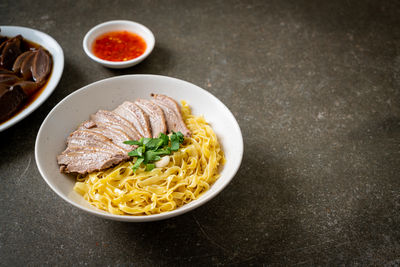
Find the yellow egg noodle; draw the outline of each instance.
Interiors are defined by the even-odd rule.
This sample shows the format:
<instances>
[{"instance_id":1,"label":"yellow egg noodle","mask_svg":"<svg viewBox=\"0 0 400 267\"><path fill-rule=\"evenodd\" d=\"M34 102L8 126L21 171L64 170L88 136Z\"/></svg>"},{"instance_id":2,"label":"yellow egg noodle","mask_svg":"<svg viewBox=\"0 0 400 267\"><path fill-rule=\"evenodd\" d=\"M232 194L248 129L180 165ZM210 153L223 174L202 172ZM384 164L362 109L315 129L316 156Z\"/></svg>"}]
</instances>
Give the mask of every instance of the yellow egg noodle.
<instances>
[{"instance_id":1,"label":"yellow egg noodle","mask_svg":"<svg viewBox=\"0 0 400 267\"><path fill-rule=\"evenodd\" d=\"M186 137L180 149L169 156L171 160L166 167L156 168L150 171L145 171L145 168L140 168L134 173L131 168L136 160L127 161L107 170L91 173L85 176L78 175L74 190L82 195L91 205L114 214L125 215L145 215L156 214L173 210L200 197L219 177L219 167L225 163L225 157L215 134L211 127L206 122L203 116L192 116L189 105L182 100L182 116L187 126L192 133L191 137Z\"/></svg>"}]
</instances>

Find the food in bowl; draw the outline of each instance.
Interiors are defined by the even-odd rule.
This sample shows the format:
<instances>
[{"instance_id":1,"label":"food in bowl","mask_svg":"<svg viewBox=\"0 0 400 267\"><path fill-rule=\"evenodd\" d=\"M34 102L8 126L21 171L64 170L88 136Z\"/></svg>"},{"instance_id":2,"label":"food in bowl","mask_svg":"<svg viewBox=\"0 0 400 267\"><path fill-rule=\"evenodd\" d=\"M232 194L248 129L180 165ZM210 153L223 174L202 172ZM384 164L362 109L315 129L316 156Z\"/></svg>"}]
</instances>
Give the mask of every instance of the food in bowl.
<instances>
[{"instance_id":1,"label":"food in bowl","mask_svg":"<svg viewBox=\"0 0 400 267\"><path fill-rule=\"evenodd\" d=\"M138 57L142 55L145 51L147 46L145 41L140 35L127 31L111 31L103 34L95 39L92 49L94 55L102 59L110 61L125 61L133 59Z\"/></svg>"},{"instance_id":2,"label":"food in bowl","mask_svg":"<svg viewBox=\"0 0 400 267\"><path fill-rule=\"evenodd\" d=\"M148 215L161 213L173 210L200 197L219 178L219 167L225 163L225 158L215 133L202 116L192 116L189 105L183 101L181 108L175 100L165 95L152 94L152 100L138 99L133 102L126 101L112 111L100 110L91 116L90 120L83 122L67 139L67 149L58 156L58 162L62 172L78 174L74 190L82 195L91 205L114 214L125 215Z\"/></svg>"},{"instance_id":3,"label":"food in bowl","mask_svg":"<svg viewBox=\"0 0 400 267\"><path fill-rule=\"evenodd\" d=\"M52 68L52 57L48 51L41 46L25 39L21 34L11 38L0 35L0 123L9 119L19 111L26 107L38 97L48 80L50 76Z\"/></svg>"},{"instance_id":4,"label":"food in bowl","mask_svg":"<svg viewBox=\"0 0 400 267\"><path fill-rule=\"evenodd\" d=\"M106 67L113 68L126 68L131 67L139 63L147 57L153 50L155 43L155 39L153 34L148 28L141 24L132 21L120 20L115 20L102 23L92 28L85 36L83 42L83 47L86 54L94 61ZM96 41L98 41L100 50L96 52Z\"/></svg>"}]
</instances>

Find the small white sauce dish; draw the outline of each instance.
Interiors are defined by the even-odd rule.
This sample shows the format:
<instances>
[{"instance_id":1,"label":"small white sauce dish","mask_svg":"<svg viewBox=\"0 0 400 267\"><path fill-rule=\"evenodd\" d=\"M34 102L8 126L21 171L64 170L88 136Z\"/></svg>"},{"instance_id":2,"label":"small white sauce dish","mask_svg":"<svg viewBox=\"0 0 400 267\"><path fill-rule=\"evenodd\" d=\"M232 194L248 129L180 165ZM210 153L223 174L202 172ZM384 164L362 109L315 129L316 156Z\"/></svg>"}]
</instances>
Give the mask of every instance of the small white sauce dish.
<instances>
[{"instance_id":1,"label":"small white sauce dish","mask_svg":"<svg viewBox=\"0 0 400 267\"><path fill-rule=\"evenodd\" d=\"M85 36L83 42L83 48L86 54L94 61L106 67L111 68L119 69L131 67L139 63L145 59L152 51L154 47L155 43L155 39L153 33L145 26L136 22L125 20L115 20L102 23L92 28ZM142 37L146 43L147 46L145 52L140 56L136 58L130 60L124 61L110 61L101 59L94 55L92 51L93 43L99 36L108 32L112 32L115 31L127 31L138 35Z\"/></svg>"}]
</instances>

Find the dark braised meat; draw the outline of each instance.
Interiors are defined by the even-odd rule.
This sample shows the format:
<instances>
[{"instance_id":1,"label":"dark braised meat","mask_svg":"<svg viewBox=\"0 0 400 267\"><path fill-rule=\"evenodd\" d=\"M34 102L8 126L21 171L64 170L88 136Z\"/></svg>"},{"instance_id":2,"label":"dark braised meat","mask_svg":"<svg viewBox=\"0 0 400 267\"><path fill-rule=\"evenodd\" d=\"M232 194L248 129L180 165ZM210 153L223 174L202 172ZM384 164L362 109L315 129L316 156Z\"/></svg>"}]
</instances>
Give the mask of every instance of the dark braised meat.
<instances>
[{"instance_id":1,"label":"dark braised meat","mask_svg":"<svg viewBox=\"0 0 400 267\"><path fill-rule=\"evenodd\" d=\"M21 69L21 66L25 59L33 53L33 51L29 51L31 50L24 52L17 57L13 65L12 70L15 73L20 73Z\"/></svg>"},{"instance_id":2,"label":"dark braised meat","mask_svg":"<svg viewBox=\"0 0 400 267\"><path fill-rule=\"evenodd\" d=\"M10 117L14 112L18 110L18 109L26 98L26 96L21 87L17 86L9 87L5 85L0 84L0 121L2 121Z\"/></svg>"},{"instance_id":3,"label":"dark braised meat","mask_svg":"<svg viewBox=\"0 0 400 267\"><path fill-rule=\"evenodd\" d=\"M41 86L41 84L32 81L28 81L22 80L24 81L19 81L14 84L14 86L20 86L26 95L28 97L34 94Z\"/></svg>"},{"instance_id":4,"label":"dark braised meat","mask_svg":"<svg viewBox=\"0 0 400 267\"><path fill-rule=\"evenodd\" d=\"M33 80L38 83L43 83L51 72L52 63L50 54L42 48L39 48L33 60L32 68L32 72Z\"/></svg>"},{"instance_id":5,"label":"dark braised meat","mask_svg":"<svg viewBox=\"0 0 400 267\"><path fill-rule=\"evenodd\" d=\"M24 80L30 81L34 80L32 78L32 67L34 58L37 53L37 51L31 51L31 53L26 56L21 64L20 73L20 74Z\"/></svg>"},{"instance_id":6,"label":"dark braised meat","mask_svg":"<svg viewBox=\"0 0 400 267\"><path fill-rule=\"evenodd\" d=\"M0 118L0 123L5 120L9 119L22 105L22 101L31 101L29 97L35 94L38 90L44 86L50 75L52 67L52 58L48 51L37 45L23 39L21 35L10 38L0 36L0 71L1 105L0 109L2 112Z\"/></svg>"},{"instance_id":7,"label":"dark braised meat","mask_svg":"<svg viewBox=\"0 0 400 267\"><path fill-rule=\"evenodd\" d=\"M18 56L22 53L21 48L21 46L22 36L20 35L17 36L12 38L2 44L2 48L0 58L0 66L6 69L11 69L14 62Z\"/></svg>"},{"instance_id":8,"label":"dark braised meat","mask_svg":"<svg viewBox=\"0 0 400 267\"><path fill-rule=\"evenodd\" d=\"M1 67L0 68L0 74L16 74L12 71L8 70Z\"/></svg>"},{"instance_id":9,"label":"dark braised meat","mask_svg":"<svg viewBox=\"0 0 400 267\"><path fill-rule=\"evenodd\" d=\"M17 75L8 73L9 74L0 74L0 83L1 85L5 85L10 86L20 81L20 79Z\"/></svg>"}]
</instances>

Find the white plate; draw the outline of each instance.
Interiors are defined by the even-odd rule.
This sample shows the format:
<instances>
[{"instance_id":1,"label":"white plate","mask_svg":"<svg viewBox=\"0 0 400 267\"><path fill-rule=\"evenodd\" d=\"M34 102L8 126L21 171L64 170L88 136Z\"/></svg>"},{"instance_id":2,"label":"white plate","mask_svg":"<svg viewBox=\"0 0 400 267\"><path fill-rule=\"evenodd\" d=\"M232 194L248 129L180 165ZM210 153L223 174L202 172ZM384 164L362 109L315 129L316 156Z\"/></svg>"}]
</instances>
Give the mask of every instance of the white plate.
<instances>
[{"instance_id":1,"label":"white plate","mask_svg":"<svg viewBox=\"0 0 400 267\"><path fill-rule=\"evenodd\" d=\"M0 26L1 31L0 35L9 37L13 37L20 34L26 39L40 45L46 49L52 55L53 61L53 67L51 75L49 80L46 86L39 96L27 107L21 111L15 116L8 120L0 124L0 132L6 129L15 124L27 116L40 106L45 100L49 97L56 87L61 77L63 71L64 65L64 58L63 51L59 44L50 36L40 31L24 27L14 26Z\"/></svg>"},{"instance_id":2,"label":"white plate","mask_svg":"<svg viewBox=\"0 0 400 267\"><path fill-rule=\"evenodd\" d=\"M37 136L35 147L35 155L38 168L45 181L61 198L73 205L87 212L104 218L123 221L138 222L160 220L179 215L200 206L214 197L229 183L236 173L240 166L243 154L243 139L238 123L227 107L213 95L201 88L188 82L169 77L153 75L127 75L107 79L96 82L82 88L69 95L53 108L42 124ZM196 115L204 115L206 120L216 132L225 154L226 162L221 173L221 177L213 185L202 197L173 211L156 215L140 216L131 216L113 215L93 207L72 189L76 180L70 176L60 173L56 158L65 148L66 139L71 132L75 130L79 124L100 109L112 110L126 100L134 100L138 98L149 98L150 93L165 94L179 101L185 99L192 109L192 113Z\"/></svg>"}]
</instances>

